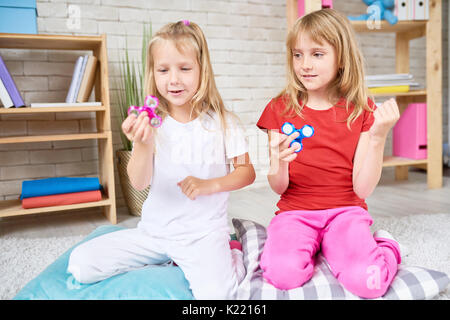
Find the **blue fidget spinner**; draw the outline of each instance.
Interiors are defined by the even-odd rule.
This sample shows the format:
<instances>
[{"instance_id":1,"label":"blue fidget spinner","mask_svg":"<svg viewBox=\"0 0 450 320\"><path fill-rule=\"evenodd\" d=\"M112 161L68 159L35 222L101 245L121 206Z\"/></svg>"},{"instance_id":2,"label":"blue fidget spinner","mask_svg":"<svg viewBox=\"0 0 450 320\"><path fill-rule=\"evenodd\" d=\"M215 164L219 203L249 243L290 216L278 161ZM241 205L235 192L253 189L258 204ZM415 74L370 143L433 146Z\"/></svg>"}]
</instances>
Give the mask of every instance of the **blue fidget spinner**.
<instances>
[{"instance_id":1,"label":"blue fidget spinner","mask_svg":"<svg viewBox=\"0 0 450 320\"><path fill-rule=\"evenodd\" d=\"M298 131L300 135L294 140L291 143L289 147L296 146L295 152L299 152L303 149L303 145L302 142L303 138L310 138L314 133L314 129L313 127L309 125L305 125L300 129L296 129L294 125L293 124L289 122L285 122L281 127L281 131L288 136Z\"/></svg>"}]
</instances>

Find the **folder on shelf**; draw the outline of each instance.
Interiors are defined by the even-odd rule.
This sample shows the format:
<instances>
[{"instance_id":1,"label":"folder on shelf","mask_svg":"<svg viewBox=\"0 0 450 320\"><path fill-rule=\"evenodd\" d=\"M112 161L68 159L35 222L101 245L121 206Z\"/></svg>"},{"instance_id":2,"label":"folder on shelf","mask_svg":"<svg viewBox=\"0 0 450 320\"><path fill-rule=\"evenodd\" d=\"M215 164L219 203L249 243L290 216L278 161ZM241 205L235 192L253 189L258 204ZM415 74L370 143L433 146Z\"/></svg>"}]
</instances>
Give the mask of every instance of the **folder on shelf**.
<instances>
[{"instance_id":1,"label":"folder on shelf","mask_svg":"<svg viewBox=\"0 0 450 320\"><path fill-rule=\"evenodd\" d=\"M0 55L0 78L4 85L15 107L21 107L25 105L20 93L17 88L13 79L6 66L2 57Z\"/></svg>"},{"instance_id":2,"label":"folder on shelf","mask_svg":"<svg viewBox=\"0 0 450 320\"><path fill-rule=\"evenodd\" d=\"M22 181L22 193L20 197L21 201L26 198L59 194L71 193L78 192L98 190L102 190L98 177L58 177L54 178L50 178L34 180Z\"/></svg>"},{"instance_id":3,"label":"folder on shelf","mask_svg":"<svg viewBox=\"0 0 450 320\"><path fill-rule=\"evenodd\" d=\"M395 94L396 93L400 93L409 92L409 85L399 85L397 86L377 87L369 88L369 92L373 94L384 93L388 94L389 93Z\"/></svg>"},{"instance_id":4,"label":"folder on shelf","mask_svg":"<svg viewBox=\"0 0 450 320\"><path fill-rule=\"evenodd\" d=\"M429 12L428 14L429 5L428 0L414 0L414 6L415 4L414 13L414 20L428 20L429 18Z\"/></svg>"},{"instance_id":5,"label":"folder on shelf","mask_svg":"<svg viewBox=\"0 0 450 320\"><path fill-rule=\"evenodd\" d=\"M367 83L368 88L382 87L401 86L409 86L411 90L413 86L416 89L420 87L420 84L416 82L410 81L372 81L374 82Z\"/></svg>"},{"instance_id":6,"label":"folder on shelf","mask_svg":"<svg viewBox=\"0 0 450 320\"><path fill-rule=\"evenodd\" d=\"M75 93L77 85L77 81L82 68L83 58L81 55L77 60L75 64L74 71L72 77L71 83L69 89L66 99L66 103L71 103L75 102Z\"/></svg>"},{"instance_id":7,"label":"folder on shelf","mask_svg":"<svg viewBox=\"0 0 450 320\"><path fill-rule=\"evenodd\" d=\"M409 80L413 79L413 75L412 74L402 73L395 73L393 74L383 74L369 75L365 76L365 80L368 81L382 81L387 80L391 81L398 80Z\"/></svg>"},{"instance_id":8,"label":"folder on shelf","mask_svg":"<svg viewBox=\"0 0 450 320\"><path fill-rule=\"evenodd\" d=\"M409 20L408 14L409 6L409 0L396 0L395 2L395 6L394 13L397 17L399 21L408 20Z\"/></svg>"},{"instance_id":9,"label":"folder on shelf","mask_svg":"<svg viewBox=\"0 0 450 320\"><path fill-rule=\"evenodd\" d=\"M88 58L88 55L86 55L81 58L83 58L80 72L77 76L77 80L75 89L74 94L73 100L70 102L76 102L81 84L81 81L84 74Z\"/></svg>"},{"instance_id":10,"label":"folder on shelf","mask_svg":"<svg viewBox=\"0 0 450 320\"><path fill-rule=\"evenodd\" d=\"M2 80L0 78L0 100L5 108L9 108L14 107L14 105L4 85Z\"/></svg>"},{"instance_id":11,"label":"folder on shelf","mask_svg":"<svg viewBox=\"0 0 450 320\"><path fill-rule=\"evenodd\" d=\"M22 208L26 209L35 208L66 205L82 203L98 201L102 200L101 191L99 190L92 190L94 191L89 191L70 193L61 194L45 196L41 196L26 198L22 200Z\"/></svg>"},{"instance_id":12,"label":"folder on shelf","mask_svg":"<svg viewBox=\"0 0 450 320\"><path fill-rule=\"evenodd\" d=\"M415 18L415 0L408 0L408 19L406 20L414 20Z\"/></svg>"},{"instance_id":13,"label":"folder on shelf","mask_svg":"<svg viewBox=\"0 0 450 320\"><path fill-rule=\"evenodd\" d=\"M97 66L97 58L94 56L88 56L87 61L84 73L82 78L81 81L80 87L76 101L77 102L84 102L88 101L90 95L94 84L95 77Z\"/></svg>"}]
</instances>

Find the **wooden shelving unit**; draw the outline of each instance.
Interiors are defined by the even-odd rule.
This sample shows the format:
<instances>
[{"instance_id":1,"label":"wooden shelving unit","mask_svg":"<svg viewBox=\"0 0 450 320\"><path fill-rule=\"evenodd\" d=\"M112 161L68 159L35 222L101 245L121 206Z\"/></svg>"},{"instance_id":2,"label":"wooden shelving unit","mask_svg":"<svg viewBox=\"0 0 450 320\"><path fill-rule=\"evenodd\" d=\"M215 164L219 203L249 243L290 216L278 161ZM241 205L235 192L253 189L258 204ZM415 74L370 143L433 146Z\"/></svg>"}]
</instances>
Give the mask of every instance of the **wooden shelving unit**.
<instances>
[{"instance_id":1,"label":"wooden shelving unit","mask_svg":"<svg viewBox=\"0 0 450 320\"><path fill-rule=\"evenodd\" d=\"M426 86L426 90L417 90L404 93L393 93L388 96L395 96L401 112L403 112L409 103L422 102L427 102L427 159L417 160L395 157L385 157L383 167L395 167L396 180L404 180L408 178L408 169L411 165L427 169L427 181L429 189L441 188L443 179L442 148L443 141L442 136L442 64L442 0L429 0L429 20L413 21L400 21L394 26L385 21L381 21L377 28L369 28L366 21L352 21L353 29L359 33L395 33L396 38L396 73L409 73L410 69L409 61L410 57L409 42L414 39L422 37L426 38ZM288 28L292 27L296 19L297 1L293 0L287 0L286 4ZM374 94L375 97L386 96L386 94Z\"/></svg>"},{"instance_id":2,"label":"wooden shelving unit","mask_svg":"<svg viewBox=\"0 0 450 320\"><path fill-rule=\"evenodd\" d=\"M50 135L20 136L14 136L0 137L0 144L12 144L32 142L82 140L97 140L98 149L99 175L100 183L103 187L103 195L101 201L78 204L29 209L22 209L20 200L12 200L0 201L0 218L5 217L71 210L85 208L102 207L105 217L113 224L117 223L116 211L112 140L108 74L108 64L106 46L106 36L39 35L19 34L0 34L0 49L4 48L21 49L78 50L91 51L93 55L97 57L99 65L95 81L95 93L96 101L101 101L101 106L63 107L18 108L0 109L0 115L7 114L58 113L67 112L95 112L97 129L97 133L85 133Z\"/></svg>"}]
</instances>

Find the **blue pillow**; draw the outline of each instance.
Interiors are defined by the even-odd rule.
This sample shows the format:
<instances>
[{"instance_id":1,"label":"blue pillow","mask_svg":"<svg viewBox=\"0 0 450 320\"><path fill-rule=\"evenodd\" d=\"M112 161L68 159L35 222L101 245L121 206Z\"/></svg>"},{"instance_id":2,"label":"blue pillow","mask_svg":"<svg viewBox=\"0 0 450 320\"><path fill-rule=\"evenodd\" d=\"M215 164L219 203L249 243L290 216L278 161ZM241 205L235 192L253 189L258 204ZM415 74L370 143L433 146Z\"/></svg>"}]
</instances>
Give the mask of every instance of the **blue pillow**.
<instances>
[{"instance_id":1,"label":"blue pillow","mask_svg":"<svg viewBox=\"0 0 450 320\"><path fill-rule=\"evenodd\" d=\"M127 299L138 300L145 299L152 300L173 299L190 300L194 299L188 283L181 268L169 265L159 266L149 266L118 275L96 283L90 284L81 284L75 280L71 274L66 272L69 258L71 251L78 245L88 240L107 233L117 231L123 229L122 227L108 225L99 227L86 237L83 241L71 248L50 265L40 274L26 285L14 298L14 300L29 300L34 299L45 300L49 299L66 300L72 299L77 300L83 299L98 300L106 300Z\"/></svg>"}]
</instances>

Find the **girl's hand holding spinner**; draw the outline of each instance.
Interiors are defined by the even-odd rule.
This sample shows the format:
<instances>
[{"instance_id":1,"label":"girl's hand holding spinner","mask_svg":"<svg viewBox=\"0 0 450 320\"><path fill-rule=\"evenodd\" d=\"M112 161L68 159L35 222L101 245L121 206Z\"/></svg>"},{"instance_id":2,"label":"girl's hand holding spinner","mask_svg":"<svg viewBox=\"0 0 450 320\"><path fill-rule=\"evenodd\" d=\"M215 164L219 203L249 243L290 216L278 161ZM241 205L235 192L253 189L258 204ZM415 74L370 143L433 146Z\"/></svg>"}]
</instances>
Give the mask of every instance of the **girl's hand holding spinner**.
<instances>
[{"instance_id":1,"label":"girl's hand holding spinner","mask_svg":"<svg viewBox=\"0 0 450 320\"><path fill-rule=\"evenodd\" d=\"M301 140L306 137L310 137L314 134L314 130L310 125L306 125L299 130L297 130L291 123L287 122L283 124L281 129L284 134L281 134L276 131L270 131L271 137L270 145L271 151L271 155L282 161L289 162L293 161L297 156L297 154L302 148Z\"/></svg>"},{"instance_id":2,"label":"girl's hand holding spinner","mask_svg":"<svg viewBox=\"0 0 450 320\"><path fill-rule=\"evenodd\" d=\"M303 145L302 142L303 138L310 138L314 133L314 129L313 127L309 125L304 125L301 129L297 130L293 124L289 122L285 122L281 127L281 131L285 134L289 136L293 135L296 131L300 134L290 143L289 147L294 147L296 153L301 151L303 149Z\"/></svg>"},{"instance_id":3,"label":"girl's hand holding spinner","mask_svg":"<svg viewBox=\"0 0 450 320\"><path fill-rule=\"evenodd\" d=\"M152 133L153 128L158 128L161 124L161 118L156 115L154 111L158 104L158 98L151 96L147 96L145 100L145 105L142 107L131 106L128 110L129 115L122 124L122 130L129 140L136 143L150 144L153 134Z\"/></svg>"},{"instance_id":4,"label":"girl's hand holding spinner","mask_svg":"<svg viewBox=\"0 0 450 320\"><path fill-rule=\"evenodd\" d=\"M150 124L151 126L156 128L160 127L162 123L162 119L155 112L156 107L158 106L159 102L158 98L150 95L149 95L145 98L144 105L145 106L136 107L138 106L130 106L128 110L128 115L133 114L137 116L143 112L147 112L148 115L150 120Z\"/></svg>"}]
</instances>

